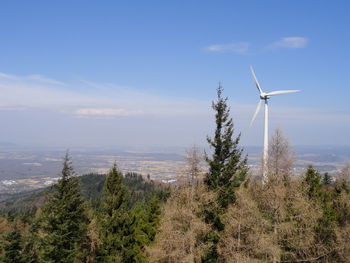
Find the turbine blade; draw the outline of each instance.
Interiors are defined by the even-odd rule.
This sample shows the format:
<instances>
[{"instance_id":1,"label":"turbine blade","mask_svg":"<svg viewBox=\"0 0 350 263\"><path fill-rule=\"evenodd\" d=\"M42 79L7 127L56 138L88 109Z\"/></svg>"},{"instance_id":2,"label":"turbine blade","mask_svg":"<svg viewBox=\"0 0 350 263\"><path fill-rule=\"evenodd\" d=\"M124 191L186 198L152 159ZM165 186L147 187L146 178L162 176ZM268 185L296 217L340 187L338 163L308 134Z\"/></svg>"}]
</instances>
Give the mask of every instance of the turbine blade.
<instances>
[{"instance_id":1,"label":"turbine blade","mask_svg":"<svg viewBox=\"0 0 350 263\"><path fill-rule=\"evenodd\" d=\"M256 117L260 110L261 106L261 104L262 100L258 100L260 101L258 102L256 110L250 123L250 125L251 127Z\"/></svg>"},{"instance_id":2,"label":"turbine blade","mask_svg":"<svg viewBox=\"0 0 350 263\"><path fill-rule=\"evenodd\" d=\"M275 91L267 93L266 94L267 96L271 96L276 95L285 94L298 92L301 90L283 90L279 91Z\"/></svg>"},{"instance_id":3,"label":"turbine blade","mask_svg":"<svg viewBox=\"0 0 350 263\"><path fill-rule=\"evenodd\" d=\"M259 91L260 95L262 92L262 88L261 90L260 85L256 77L254 70L252 66L250 66L250 69L253 76L254 81L256 86Z\"/></svg>"}]
</instances>

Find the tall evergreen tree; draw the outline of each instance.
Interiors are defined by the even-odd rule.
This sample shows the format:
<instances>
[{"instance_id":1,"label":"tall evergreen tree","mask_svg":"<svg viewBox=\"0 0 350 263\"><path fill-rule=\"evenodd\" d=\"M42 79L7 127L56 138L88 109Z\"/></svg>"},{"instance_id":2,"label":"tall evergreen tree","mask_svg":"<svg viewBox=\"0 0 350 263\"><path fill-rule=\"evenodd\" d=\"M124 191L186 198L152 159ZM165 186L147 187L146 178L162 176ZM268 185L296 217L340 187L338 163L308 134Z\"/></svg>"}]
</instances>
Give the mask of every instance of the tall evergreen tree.
<instances>
[{"instance_id":1,"label":"tall evergreen tree","mask_svg":"<svg viewBox=\"0 0 350 263\"><path fill-rule=\"evenodd\" d=\"M117 168L116 164L114 164L106 179L104 187L100 219L101 231L100 236L102 244L99 249L97 257L97 261L106 263L113 262L123 262L127 263L138 262L142 262L144 258L143 258L140 247L136 239L135 230L135 217L131 216L128 210L128 193L126 188L122 183L123 177L121 172Z\"/></svg>"},{"instance_id":2,"label":"tall evergreen tree","mask_svg":"<svg viewBox=\"0 0 350 263\"><path fill-rule=\"evenodd\" d=\"M210 157L206 154L206 160L209 166L209 171L206 175L204 181L208 188L216 193L217 198L217 202L212 201L205 205L203 209L203 213L206 223L212 224L213 228L204 236L203 241L208 244L207 254L202 259L202 261L208 263L216 262L218 257L217 246L220 236L218 231L222 231L224 228L221 217L228 205L235 202L235 189L240 186L245 179L248 171L247 164L247 158L242 158L242 150L239 146L240 134L235 138L233 138L234 130L232 118L230 116L230 109L227 103L228 99L222 96L223 89L220 84L217 90L217 100L212 102L212 107L215 112L215 116L216 130L213 138L207 137L208 144L213 150L213 155Z\"/></svg>"},{"instance_id":3,"label":"tall evergreen tree","mask_svg":"<svg viewBox=\"0 0 350 263\"><path fill-rule=\"evenodd\" d=\"M54 193L49 196L47 202L43 208L41 229L45 234L43 238L43 245L42 258L44 262L67 263L74 262L78 258L82 257L81 253L82 249L81 248L86 240L86 235L88 220L86 213L86 207L82 196L80 192L79 182L73 169L71 161L67 153L63 162L62 176L56 185L54 185Z\"/></svg>"},{"instance_id":4,"label":"tall evergreen tree","mask_svg":"<svg viewBox=\"0 0 350 263\"><path fill-rule=\"evenodd\" d=\"M215 118L216 128L214 138L207 137L207 140L210 146L214 151L211 158L206 155L206 160L209 165L209 170L204 181L209 188L218 192L219 200L218 199L220 205L225 208L229 203L233 203L235 199L234 193L234 189L239 186L245 179L247 172L247 158L242 158L242 149L239 148L240 134L235 138L233 138L234 131L232 118L230 118L230 109L227 103L227 98L222 97L223 90L220 84L217 90L217 101L212 102L212 107L215 112Z\"/></svg>"}]
</instances>

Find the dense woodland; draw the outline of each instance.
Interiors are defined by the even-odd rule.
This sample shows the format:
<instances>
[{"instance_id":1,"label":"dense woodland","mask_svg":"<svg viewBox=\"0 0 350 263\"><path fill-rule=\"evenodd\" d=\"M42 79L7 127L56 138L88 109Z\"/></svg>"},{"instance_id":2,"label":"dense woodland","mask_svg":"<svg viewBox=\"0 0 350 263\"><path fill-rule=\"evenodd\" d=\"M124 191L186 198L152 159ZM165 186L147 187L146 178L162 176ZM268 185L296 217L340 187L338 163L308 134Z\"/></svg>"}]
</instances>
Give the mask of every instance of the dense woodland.
<instances>
[{"instance_id":1,"label":"dense woodland","mask_svg":"<svg viewBox=\"0 0 350 263\"><path fill-rule=\"evenodd\" d=\"M96 175L76 176L69 156L65 156L61 178L53 187L20 198L7 204L1 211L0 226L1 262L67 262L187 262L235 262L239 263L276 262L350 262L350 166L346 164L336 177L320 173L311 166L307 167L305 174L296 176L293 172L293 153L288 141L280 130L275 131L270 143L268 164L269 170L268 179L264 182L250 171L247 164L247 157L240 146L240 134L235 135L227 99L222 95L223 90L220 86L217 91L217 97L212 106L214 111L216 128L212 137L207 138L211 151L203 155L197 147L191 147L187 152L187 166L182 177L177 180L177 184L169 186L132 173L123 175L115 164L106 176ZM207 164L207 170L202 170L202 161Z\"/></svg>"}]
</instances>

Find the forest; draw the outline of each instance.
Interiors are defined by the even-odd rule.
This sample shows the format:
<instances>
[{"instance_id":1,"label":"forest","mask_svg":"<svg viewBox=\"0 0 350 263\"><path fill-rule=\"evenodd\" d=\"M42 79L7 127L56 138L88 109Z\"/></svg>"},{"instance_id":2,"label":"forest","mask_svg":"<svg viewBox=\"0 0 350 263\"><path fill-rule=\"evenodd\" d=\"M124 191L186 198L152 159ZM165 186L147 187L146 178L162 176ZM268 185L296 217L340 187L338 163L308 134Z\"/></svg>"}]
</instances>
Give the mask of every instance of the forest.
<instances>
[{"instance_id":1,"label":"forest","mask_svg":"<svg viewBox=\"0 0 350 263\"><path fill-rule=\"evenodd\" d=\"M91 262L157 262L182 263L203 262L207 263L222 262L252 263L265 262L350 262L350 166L346 164L337 176L322 174L311 166L306 167L304 175L294 175L293 163L294 157L292 148L281 130L275 130L269 145L268 176L264 181L250 170L244 150L240 145L240 133L235 133L227 98L223 96L222 86L217 89L217 96L212 105L216 130L206 138L211 151L203 152L196 146L190 147L186 153L187 166L182 177L173 185L158 182L134 173L123 174L115 163L107 175L76 175L69 154L64 157L62 172L58 183L48 188L14 200L0 210L0 262L10 263L62 262L66 263Z\"/></svg>"}]
</instances>

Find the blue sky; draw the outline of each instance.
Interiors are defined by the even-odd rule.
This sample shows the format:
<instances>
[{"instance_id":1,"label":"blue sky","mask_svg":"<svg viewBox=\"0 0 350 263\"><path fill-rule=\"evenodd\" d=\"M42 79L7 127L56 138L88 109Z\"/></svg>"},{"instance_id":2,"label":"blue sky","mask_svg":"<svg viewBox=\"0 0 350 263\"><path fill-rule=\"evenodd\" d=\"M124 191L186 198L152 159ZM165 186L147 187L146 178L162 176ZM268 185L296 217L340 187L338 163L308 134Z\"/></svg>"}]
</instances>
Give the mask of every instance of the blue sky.
<instances>
[{"instance_id":1,"label":"blue sky","mask_svg":"<svg viewBox=\"0 0 350 263\"><path fill-rule=\"evenodd\" d=\"M0 114L5 128L0 133L2 140L25 144L61 145L67 147L74 145L97 145L118 144L137 145L185 146L191 143L205 144L205 135L212 132L212 116L210 110L210 101L215 97L215 90L220 80L229 98L237 130L243 132L243 144L259 145L262 139L261 113L253 127L249 130L248 125L258 99L248 66L253 65L261 85L268 91L284 89L302 89L301 93L275 97L271 102L271 130L277 127L283 128L294 144L348 144L350 122L348 77L350 72L350 34L348 30L350 3L346 1L297 1L277 0L238 1L3 1L0 10L0 91L3 95L3 100L0 104ZM72 136L64 136L69 129Z\"/></svg>"}]
</instances>

